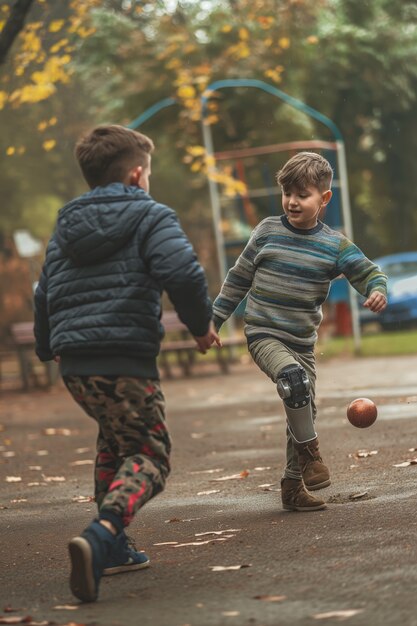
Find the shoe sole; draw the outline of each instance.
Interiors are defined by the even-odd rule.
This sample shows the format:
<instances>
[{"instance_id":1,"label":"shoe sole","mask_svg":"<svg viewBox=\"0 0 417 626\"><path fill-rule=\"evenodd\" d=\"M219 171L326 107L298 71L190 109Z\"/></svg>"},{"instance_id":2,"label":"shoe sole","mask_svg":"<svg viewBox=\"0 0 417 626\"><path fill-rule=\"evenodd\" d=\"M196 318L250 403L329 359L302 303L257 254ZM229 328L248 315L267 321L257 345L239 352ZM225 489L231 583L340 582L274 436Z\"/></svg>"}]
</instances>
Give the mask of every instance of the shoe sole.
<instances>
[{"instance_id":1,"label":"shoe sole","mask_svg":"<svg viewBox=\"0 0 417 626\"><path fill-rule=\"evenodd\" d=\"M331 480L329 479L325 481L324 481L321 483L310 485L306 485L308 484L304 483L306 488L310 491L313 491L321 489L328 487L331 483Z\"/></svg>"},{"instance_id":2,"label":"shoe sole","mask_svg":"<svg viewBox=\"0 0 417 626\"><path fill-rule=\"evenodd\" d=\"M88 541L81 537L76 537L70 541L68 547L72 566L70 578L70 587L74 596L84 602L94 602L97 598L97 593L93 570L93 559L91 547Z\"/></svg>"},{"instance_id":3,"label":"shoe sole","mask_svg":"<svg viewBox=\"0 0 417 626\"><path fill-rule=\"evenodd\" d=\"M307 507L302 507L293 505L289 505L283 504L283 509L289 511L308 512L313 511L322 510L327 508L327 506L324 502L323 504Z\"/></svg>"},{"instance_id":4,"label":"shoe sole","mask_svg":"<svg viewBox=\"0 0 417 626\"><path fill-rule=\"evenodd\" d=\"M107 576L134 571L136 571L147 568L150 564L150 560L140 564L128 564L104 569L103 575Z\"/></svg>"}]
</instances>

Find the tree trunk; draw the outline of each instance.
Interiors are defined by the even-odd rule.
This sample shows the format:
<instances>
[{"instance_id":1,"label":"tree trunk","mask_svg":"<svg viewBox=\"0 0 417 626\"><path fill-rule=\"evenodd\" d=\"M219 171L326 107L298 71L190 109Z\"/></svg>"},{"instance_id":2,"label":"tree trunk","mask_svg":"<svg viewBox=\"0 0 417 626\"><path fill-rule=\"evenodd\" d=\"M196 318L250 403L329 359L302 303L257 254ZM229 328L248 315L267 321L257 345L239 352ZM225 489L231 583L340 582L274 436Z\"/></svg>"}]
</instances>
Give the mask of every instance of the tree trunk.
<instances>
[{"instance_id":1,"label":"tree trunk","mask_svg":"<svg viewBox=\"0 0 417 626\"><path fill-rule=\"evenodd\" d=\"M26 16L30 9L33 2L33 0L16 0L11 9L10 15L0 35L0 64L4 63L7 57L7 55L15 39L23 27Z\"/></svg>"}]
</instances>

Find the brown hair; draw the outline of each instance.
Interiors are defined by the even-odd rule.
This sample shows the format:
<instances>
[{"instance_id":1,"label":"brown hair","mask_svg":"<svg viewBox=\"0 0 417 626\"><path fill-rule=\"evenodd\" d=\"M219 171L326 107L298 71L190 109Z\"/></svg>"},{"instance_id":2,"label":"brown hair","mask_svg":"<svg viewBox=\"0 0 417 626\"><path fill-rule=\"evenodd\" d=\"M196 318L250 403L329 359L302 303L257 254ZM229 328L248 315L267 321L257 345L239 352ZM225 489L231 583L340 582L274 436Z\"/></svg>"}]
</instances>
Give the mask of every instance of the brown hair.
<instances>
[{"instance_id":1,"label":"brown hair","mask_svg":"<svg viewBox=\"0 0 417 626\"><path fill-rule=\"evenodd\" d=\"M90 187L104 186L114 182L120 182L125 183L128 172L133 168L139 166L147 167L149 163L149 157L154 148L152 140L146 136L134 130L118 125L102 125L95 128L88 134L80 138L76 145L74 153L85 179Z\"/></svg>"},{"instance_id":2,"label":"brown hair","mask_svg":"<svg viewBox=\"0 0 417 626\"><path fill-rule=\"evenodd\" d=\"M287 161L283 167L277 174L276 178L278 183L283 189L288 190L294 187L297 189L304 189L309 186L314 186L322 192L330 189L333 175L333 171L328 161L319 154L310 152L300 152Z\"/></svg>"}]
</instances>

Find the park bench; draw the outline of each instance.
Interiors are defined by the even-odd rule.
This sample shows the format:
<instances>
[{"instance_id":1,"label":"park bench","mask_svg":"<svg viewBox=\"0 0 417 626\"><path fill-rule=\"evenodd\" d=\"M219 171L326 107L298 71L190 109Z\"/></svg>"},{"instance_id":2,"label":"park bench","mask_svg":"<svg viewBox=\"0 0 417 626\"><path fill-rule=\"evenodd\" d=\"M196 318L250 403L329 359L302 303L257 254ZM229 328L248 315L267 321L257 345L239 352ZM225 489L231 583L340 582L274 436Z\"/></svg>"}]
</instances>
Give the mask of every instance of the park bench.
<instances>
[{"instance_id":1,"label":"park bench","mask_svg":"<svg viewBox=\"0 0 417 626\"><path fill-rule=\"evenodd\" d=\"M175 311L164 311L162 318L162 323L165 329L165 337L162 341L159 362L167 378L173 378L173 362L169 355L175 354L175 363L181 370L184 376L190 376L196 363L197 351L196 343L187 328L179 319ZM44 366L44 377L46 381L43 386L50 387L58 380L59 369L55 361L49 361L42 364L38 360L34 352L35 342L33 327L33 322L19 322L11 325L10 329L12 342L12 346L16 352L18 357L22 387L26 392L32 386L42 386L37 371L40 367ZM223 349L213 348L218 365L223 373L227 373L232 359L232 351L234 347L245 345L246 341L244 336L222 337Z\"/></svg>"},{"instance_id":2,"label":"park bench","mask_svg":"<svg viewBox=\"0 0 417 626\"><path fill-rule=\"evenodd\" d=\"M11 325L10 329L12 344L17 353L23 390L28 391L32 385L38 387L43 386L50 387L57 381L59 369L56 361L50 361L43 363L39 363L34 351L35 345L35 340L33 328L33 322L19 322ZM44 370L46 382L42 385L36 369L43 366ZM35 362L37 366L35 369Z\"/></svg>"},{"instance_id":3,"label":"park bench","mask_svg":"<svg viewBox=\"0 0 417 626\"><path fill-rule=\"evenodd\" d=\"M187 377L191 375L196 362L197 353L197 345L187 328L179 319L175 311L164 311L161 320L165 330L165 336L161 344L159 362L167 378L173 378L172 365L169 355L174 353L176 358L176 363L182 371L183 375ZM236 335L222 338L223 348L219 349L215 345L212 349L216 356L216 360L220 368L223 373L228 373L233 354L233 348L239 346L246 345L246 339L242 336Z\"/></svg>"}]
</instances>

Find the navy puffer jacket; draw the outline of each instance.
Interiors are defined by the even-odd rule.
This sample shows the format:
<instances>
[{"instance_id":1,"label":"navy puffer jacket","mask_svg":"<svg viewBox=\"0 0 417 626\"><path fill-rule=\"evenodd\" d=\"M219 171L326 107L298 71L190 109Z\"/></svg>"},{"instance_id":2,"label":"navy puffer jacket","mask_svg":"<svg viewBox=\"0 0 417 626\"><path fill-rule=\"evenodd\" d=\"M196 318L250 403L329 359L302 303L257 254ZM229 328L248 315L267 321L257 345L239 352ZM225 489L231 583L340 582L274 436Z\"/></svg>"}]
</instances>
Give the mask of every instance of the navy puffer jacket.
<instances>
[{"instance_id":1,"label":"navy puffer jacket","mask_svg":"<svg viewBox=\"0 0 417 626\"><path fill-rule=\"evenodd\" d=\"M166 291L180 318L187 326L193 335L200 336L207 332L211 314L211 307L204 273L174 211L166 206L159 204L140 188L115 183L105 187L98 187L72 201L60 210L55 231L47 247L45 262L35 296L35 323L36 351L41 361L49 360L56 356L95 360L116 357L155 364L163 334L161 323L161 292Z\"/></svg>"}]
</instances>

